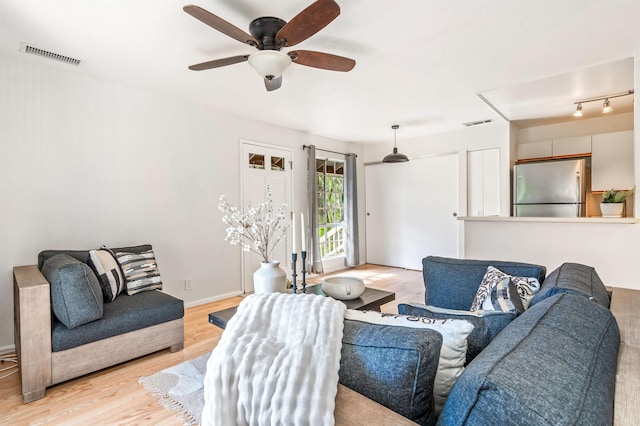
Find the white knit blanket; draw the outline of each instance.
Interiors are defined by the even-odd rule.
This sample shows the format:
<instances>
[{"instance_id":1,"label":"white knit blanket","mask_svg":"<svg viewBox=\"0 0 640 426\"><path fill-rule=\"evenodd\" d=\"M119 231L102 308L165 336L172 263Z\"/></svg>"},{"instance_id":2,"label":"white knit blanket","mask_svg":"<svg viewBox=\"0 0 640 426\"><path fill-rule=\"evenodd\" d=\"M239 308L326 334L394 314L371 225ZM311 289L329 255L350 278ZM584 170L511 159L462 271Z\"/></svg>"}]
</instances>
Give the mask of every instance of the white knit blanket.
<instances>
[{"instance_id":1,"label":"white knit blanket","mask_svg":"<svg viewBox=\"0 0 640 426\"><path fill-rule=\"evenodd\" d=\"M218 344L209 358L204 384L205 403L202 418L202 425L333 425L339 366L343 332L344 304L331 298L305 294L294 295L290 294L273 293L248 296L239 306L237 312L229 322Z\"/></svg>"}]
</instances>

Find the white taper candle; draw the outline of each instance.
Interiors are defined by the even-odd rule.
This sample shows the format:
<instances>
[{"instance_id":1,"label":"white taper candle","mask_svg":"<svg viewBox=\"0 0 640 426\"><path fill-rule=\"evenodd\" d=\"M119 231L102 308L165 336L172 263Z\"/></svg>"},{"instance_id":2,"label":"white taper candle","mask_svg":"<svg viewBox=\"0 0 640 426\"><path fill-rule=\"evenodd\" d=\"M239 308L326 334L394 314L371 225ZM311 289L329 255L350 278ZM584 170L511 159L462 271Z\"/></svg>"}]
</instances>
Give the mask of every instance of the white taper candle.
<instances>
[{"instance_id":1,"label":"white taper candle","mask_svg":"<svg viewBox=\"0 0 640 426\"><path fill-rule=\"evenodd\" d=\"M292 220L292 253L297 253L296 236L296 220L295 215L293 215Z\"/></svg>"}]
</instances>

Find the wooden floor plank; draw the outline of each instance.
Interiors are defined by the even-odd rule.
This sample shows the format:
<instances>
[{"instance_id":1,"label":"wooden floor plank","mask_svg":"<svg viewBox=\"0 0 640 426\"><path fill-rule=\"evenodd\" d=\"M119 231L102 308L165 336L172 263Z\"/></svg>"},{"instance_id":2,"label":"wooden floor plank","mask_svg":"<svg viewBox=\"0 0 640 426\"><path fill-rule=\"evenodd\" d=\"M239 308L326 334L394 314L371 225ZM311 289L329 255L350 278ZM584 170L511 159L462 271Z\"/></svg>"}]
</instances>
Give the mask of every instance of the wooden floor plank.
<instances>
[{"instance_id":1,"label":"wooden floor plank","mask_svg":"<svg viewBox=\"0 0 640 426\"><path fill-rule=\"evenodd\" d=\"M141 376L147 376L169 367L204 354L212 350L220 339L222 330L208 323L208 313L238 305L243 297L235 297L186 309L184 322L185 326L185 346L183 351L174 353L164 350L48 388L44 398L28 404L22 404L19 374L0 379L0 424L21 425L33 424L98 425L182 425L176 413L165 408L138 382ZM397 304L408 301L424 302L424 291L421 272L373 265L365 265L326 276L347 274L361 277L367 286L397 293L395 301L382 306L382 312L397 312ZM309 277L309 283L320 283L323 276Z\"/></svg>"}]
</instances>

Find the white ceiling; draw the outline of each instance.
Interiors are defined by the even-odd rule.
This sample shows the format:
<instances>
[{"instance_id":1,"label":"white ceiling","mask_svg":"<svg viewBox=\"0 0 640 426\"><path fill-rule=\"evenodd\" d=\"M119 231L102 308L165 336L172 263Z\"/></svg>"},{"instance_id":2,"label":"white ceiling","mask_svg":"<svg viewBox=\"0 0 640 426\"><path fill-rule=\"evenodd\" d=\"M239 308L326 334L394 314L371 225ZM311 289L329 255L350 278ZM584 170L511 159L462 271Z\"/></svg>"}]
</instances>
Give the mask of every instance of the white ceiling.
<instances>
[{"instance_id":1,"label":"white ceiling","mask_svg":"<svg viewBox=\"0 0 640 426\"><path fill-rule=\"evenodd\" d=\"M365 142L389 142L392 138L391 124L401 124L397 138L410 138L460 129L463 122L502 118L476 95L481 94L511 120L549 117L547 97L553 99L553 115L564 113L569 120L576 100L632 89L633 60L628 60L640 47L640 0L338 0L342 15L317 34L293 48L315 50L354 58L358 64L349 74L321 70L294 64L285 73L282 89L267 93L261 80L247 62L201 72L187 70L188 65L229 56L251 53L256 50L220 33L183 12L184 0L0 0L0 54L89 77L182 99L267 122L339 140ZM190 0L247 32L250 21L259 16L276 16L288 21L308 5L312 0ZM18 52L22 42L83 60L80 68ZM586 68L599 69L598 77L587 76Z\"/></svg>"}]
</instances>

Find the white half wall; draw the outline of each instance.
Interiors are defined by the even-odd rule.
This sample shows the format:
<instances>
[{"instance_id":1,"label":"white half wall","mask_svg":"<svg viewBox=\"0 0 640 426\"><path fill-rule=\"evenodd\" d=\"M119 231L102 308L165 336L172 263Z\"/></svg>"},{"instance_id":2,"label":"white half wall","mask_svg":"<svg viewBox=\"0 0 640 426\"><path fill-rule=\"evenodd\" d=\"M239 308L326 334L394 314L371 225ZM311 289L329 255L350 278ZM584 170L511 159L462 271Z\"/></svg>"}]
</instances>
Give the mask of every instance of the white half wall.
<instances>
[{"instance_id":1,"label":"white half wall","mask_svg":"<svg viewBox=\"0 0 640 426\"><path fill-rule=\"evenodd\" d=\"M223 113L184 101L94 80L12 59L0 58L0 347L13 344L12 268L17 265L36 264L39 251L46 249L90 249L106 245L112 247L148 243L153 245L166 292L183 299L187 304L241 291L241 252L223 240L226 234L217 205L221 193L237 205L240 199L240 139L294 148L294 190L293 211L302 211L306 204L306 154L301 145L314 144L320 148L361 154L357 146ZM184 279L191 279L193 290L185 292Z\"/></svg>"},{"instance_id":2,"label":"white half wall","mask_svg":"<svg viewBox=\"0 0 640 426\"><path fill-rule=\"evenodd\" d=\"M465 257L475 259L522 261L547 266L547 274L565 262L580 263L594 267L606 286L640 289L640 282L637 277L640 273L640 224L590 223L510 222L465 221Z\"/></svg>"}]
</instances>

